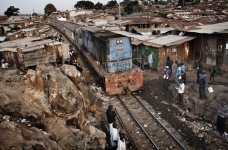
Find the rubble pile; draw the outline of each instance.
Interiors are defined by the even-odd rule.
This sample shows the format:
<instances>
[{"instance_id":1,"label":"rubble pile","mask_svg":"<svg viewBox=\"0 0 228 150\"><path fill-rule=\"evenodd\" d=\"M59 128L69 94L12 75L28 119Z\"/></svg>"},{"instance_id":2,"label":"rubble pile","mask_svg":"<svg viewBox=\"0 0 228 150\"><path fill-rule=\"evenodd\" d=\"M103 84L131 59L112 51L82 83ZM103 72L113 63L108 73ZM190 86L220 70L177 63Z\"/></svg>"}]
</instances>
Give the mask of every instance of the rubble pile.
<instances>
[{"instance_id":1,"label":"rubble pile","mask_svg":"<svg viewBox=\"0 0 228 150\"><path fill-rule=\"evenodd\" d=\"M25 83L24 97L18 97L18 99L12 98L6 94L0 93L0 117L1 124L0 125L0 132L3 133L0 137L0 149L8 149L13 147L16 149L62 149L104 149L106 141L105 140L106 134L102 131L98 129L99 125L99 113L96 106L97 98L93 91L86 83L74 66L67 65L63 65L60 69L52 66L37 66L36 70L28 70L27 74L20 80Z\"/></svg>"}]
</instances>

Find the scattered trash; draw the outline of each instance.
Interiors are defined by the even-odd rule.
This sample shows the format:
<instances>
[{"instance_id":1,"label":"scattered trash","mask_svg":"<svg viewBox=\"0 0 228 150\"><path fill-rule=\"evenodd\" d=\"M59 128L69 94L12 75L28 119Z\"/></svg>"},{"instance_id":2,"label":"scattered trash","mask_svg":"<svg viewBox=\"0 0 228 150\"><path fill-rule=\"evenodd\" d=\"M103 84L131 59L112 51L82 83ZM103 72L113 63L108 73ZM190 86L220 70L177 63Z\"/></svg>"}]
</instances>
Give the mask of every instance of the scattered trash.
<instances>
[{"instance_id":1,"label":"scattered trash","mask_svg":"<svg viewBox=\"0 0 228 150\"><path fill-rule=\"evenodd\" d=\"M22 119L21 122L24 123L26 122L26 119Z\"/></svg>"},{"instance_id":2,"label":"scattered trash","mask_svg":"<svg viewBox=\"0 0 228 150\"><path fill-rule=\"evenodd\" d=\"M5 115L3 118L4 120L9 121L10 117L11 116Z\"/></svg>"},{"instance_id":3,"label":"scattered trash","mask_svg":"<svg viewBox=\"0 0 228 150\"><path fill-rule=\"evenodd\" d=\"M144 123L144 127L147 127L149 125L145 124Z\"/></svg>"},{"instance_id":4,"label":"scattered trash","mask_svg":"<svg viewBox=\"0 0 228 150\"><path fill-rule=\"evenodd\" d=\"M160 115L163 113L159 112L156 114Z\"/></svg>"},{"instance_id":5,"label":"scattered trash","mask_svg":"<svg viewBox=\"0 0 228 150\"><path fill-rule=\"evenodd\" d=\"M203 134L199 134L198 137L201 138L205 136Z\"/></svg>"},{"instance_id":6,"label":"scattered trash","mask_svg":"<svg viewBox=\"0 0 228 150\"><path fill-rule=\"evenodd\" d=\"M138 130L136 133L139 134Z\"/></svg>"},{"instance_id":7,"label":"scattered trash","mask_svg":"<svg viewBox=\"0 0 228 150\"><path fill-rule=\"evenodd\" d=\"M169 109L168 107L168 111L172 111Z\"/></svg>"}]
</instances>

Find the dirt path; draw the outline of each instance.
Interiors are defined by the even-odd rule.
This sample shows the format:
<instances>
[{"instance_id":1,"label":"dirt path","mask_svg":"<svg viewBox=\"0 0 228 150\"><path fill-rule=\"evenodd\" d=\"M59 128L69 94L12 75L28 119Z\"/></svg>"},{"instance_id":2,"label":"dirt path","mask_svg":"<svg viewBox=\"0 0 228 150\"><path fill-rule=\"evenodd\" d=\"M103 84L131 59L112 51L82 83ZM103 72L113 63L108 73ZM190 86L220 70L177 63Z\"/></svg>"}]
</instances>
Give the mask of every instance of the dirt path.
<instances>
[{"instance_id":1,"label":"dirt path","mask_svg":"<svg viewBox=\"0 0 228 150\"><path fill-rule=\"evenodd\" d=\"M159 73L155 71L144 70L144 80L145 78L144 88L136 93L139 95L151 105L157 112L161 112L161 117L171 124L177 131L181 133L182 137L195 149L203 149L211 147L211 143L205 142L207 139L199 137L199 135L194 134L194 133L190 127L188 126L183 122L178 119L178 116L188 118L189 121L194 121L196 120L191 118L198 118L198 116L193 116L195 117L190 118L185 115L182 114L187 112L186 108L177 106L174 99L173 98L171 91L167 90L164 89L163 85L162 85L164 80L162 79L163 75L163 72ZM228 86L228 80L220 76L216 76L214 81L209 81L209 85L219 85L219 84ZM196 75L195 70L190 70L188 71L187 72L187 83L191 83L196 84ZM175 84L174 73L170 79L170 83L174 85ZM209 72L207 72L207 76L209 79ZM215 138L217 138L217 134L215 134Z\"/></svg>"}]
</instances>

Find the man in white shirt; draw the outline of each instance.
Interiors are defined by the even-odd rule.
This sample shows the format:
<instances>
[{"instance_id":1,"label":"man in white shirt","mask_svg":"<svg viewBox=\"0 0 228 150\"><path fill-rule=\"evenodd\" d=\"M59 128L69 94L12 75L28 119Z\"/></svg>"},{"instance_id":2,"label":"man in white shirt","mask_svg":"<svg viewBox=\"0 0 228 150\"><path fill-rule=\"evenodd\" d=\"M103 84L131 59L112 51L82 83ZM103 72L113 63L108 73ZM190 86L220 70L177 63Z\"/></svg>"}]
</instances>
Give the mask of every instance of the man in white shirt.
<instances>
[{"instance_id":1,"label":"man in white shirt","mask_svg":"<svg viewBox=\"0 0 228 150\"><path fill-rule=\"evenodd\" d=\"M117 124L114 122L111 127L111 124L110 127L110 139L111 145L115 150L117 148L117 144L120 138L119 135L118 131L116 127L117 127Z\"/></svg>"},{"instance_id":2,"label":"man in white shirt","mask_svg":"<svg viewBox=\"0 0 228 150\"><path fill-rule=\"evenodd\" d=\"M181 78L180 83L178 89L178 102L176 102L180 105L183 105L183 98L185 87L185 86L182 79Z\"/></svg>"},{"instance_id":3,"label":"man in white shirt","mask_svg":"<svg viewBox=\"0 0 228 150\"><path fill-rule=\"evenodd\" d=\"M148 56L148 64L150 69L152 70L153 58L152 54L151 52Z\"/></svg>"},{"instance_id":4,"label":"man in white shirt","mask_svg":"<svg viewBox=\"0 0 228 150\"><path fill-rule=\"evenodd\" d=\"M124 132L123 134L122 132L120 135L120 140L118 142L117 150L126 150L125 136Z\"/></svg>"}]
</instances>

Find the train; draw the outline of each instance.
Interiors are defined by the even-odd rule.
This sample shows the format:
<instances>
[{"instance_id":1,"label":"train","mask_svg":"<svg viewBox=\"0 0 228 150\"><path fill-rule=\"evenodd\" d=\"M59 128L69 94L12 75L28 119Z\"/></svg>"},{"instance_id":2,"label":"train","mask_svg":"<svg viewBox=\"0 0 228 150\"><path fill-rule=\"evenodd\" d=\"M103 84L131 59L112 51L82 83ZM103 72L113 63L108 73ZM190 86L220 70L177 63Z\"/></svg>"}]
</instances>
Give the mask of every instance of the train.
<instances>
[{"instance_id":1,"label":"train","mask_svg":"<svg viewBox=\"0 0 228 150\"><path fill-rule=\"evenodd\" d=\"M131 40L129 37L125 36L93 26L79 26L73 23L69 22L64 22L56 20L52 20L50 25L57 29L65 35L84 56L97 73L104 83L105 91L108 95L113 95L126 93L134 91L139 90L143 87L143 72L137 65L133 64L132 57L132 49Z\"/></svg>"}]
</instances>

